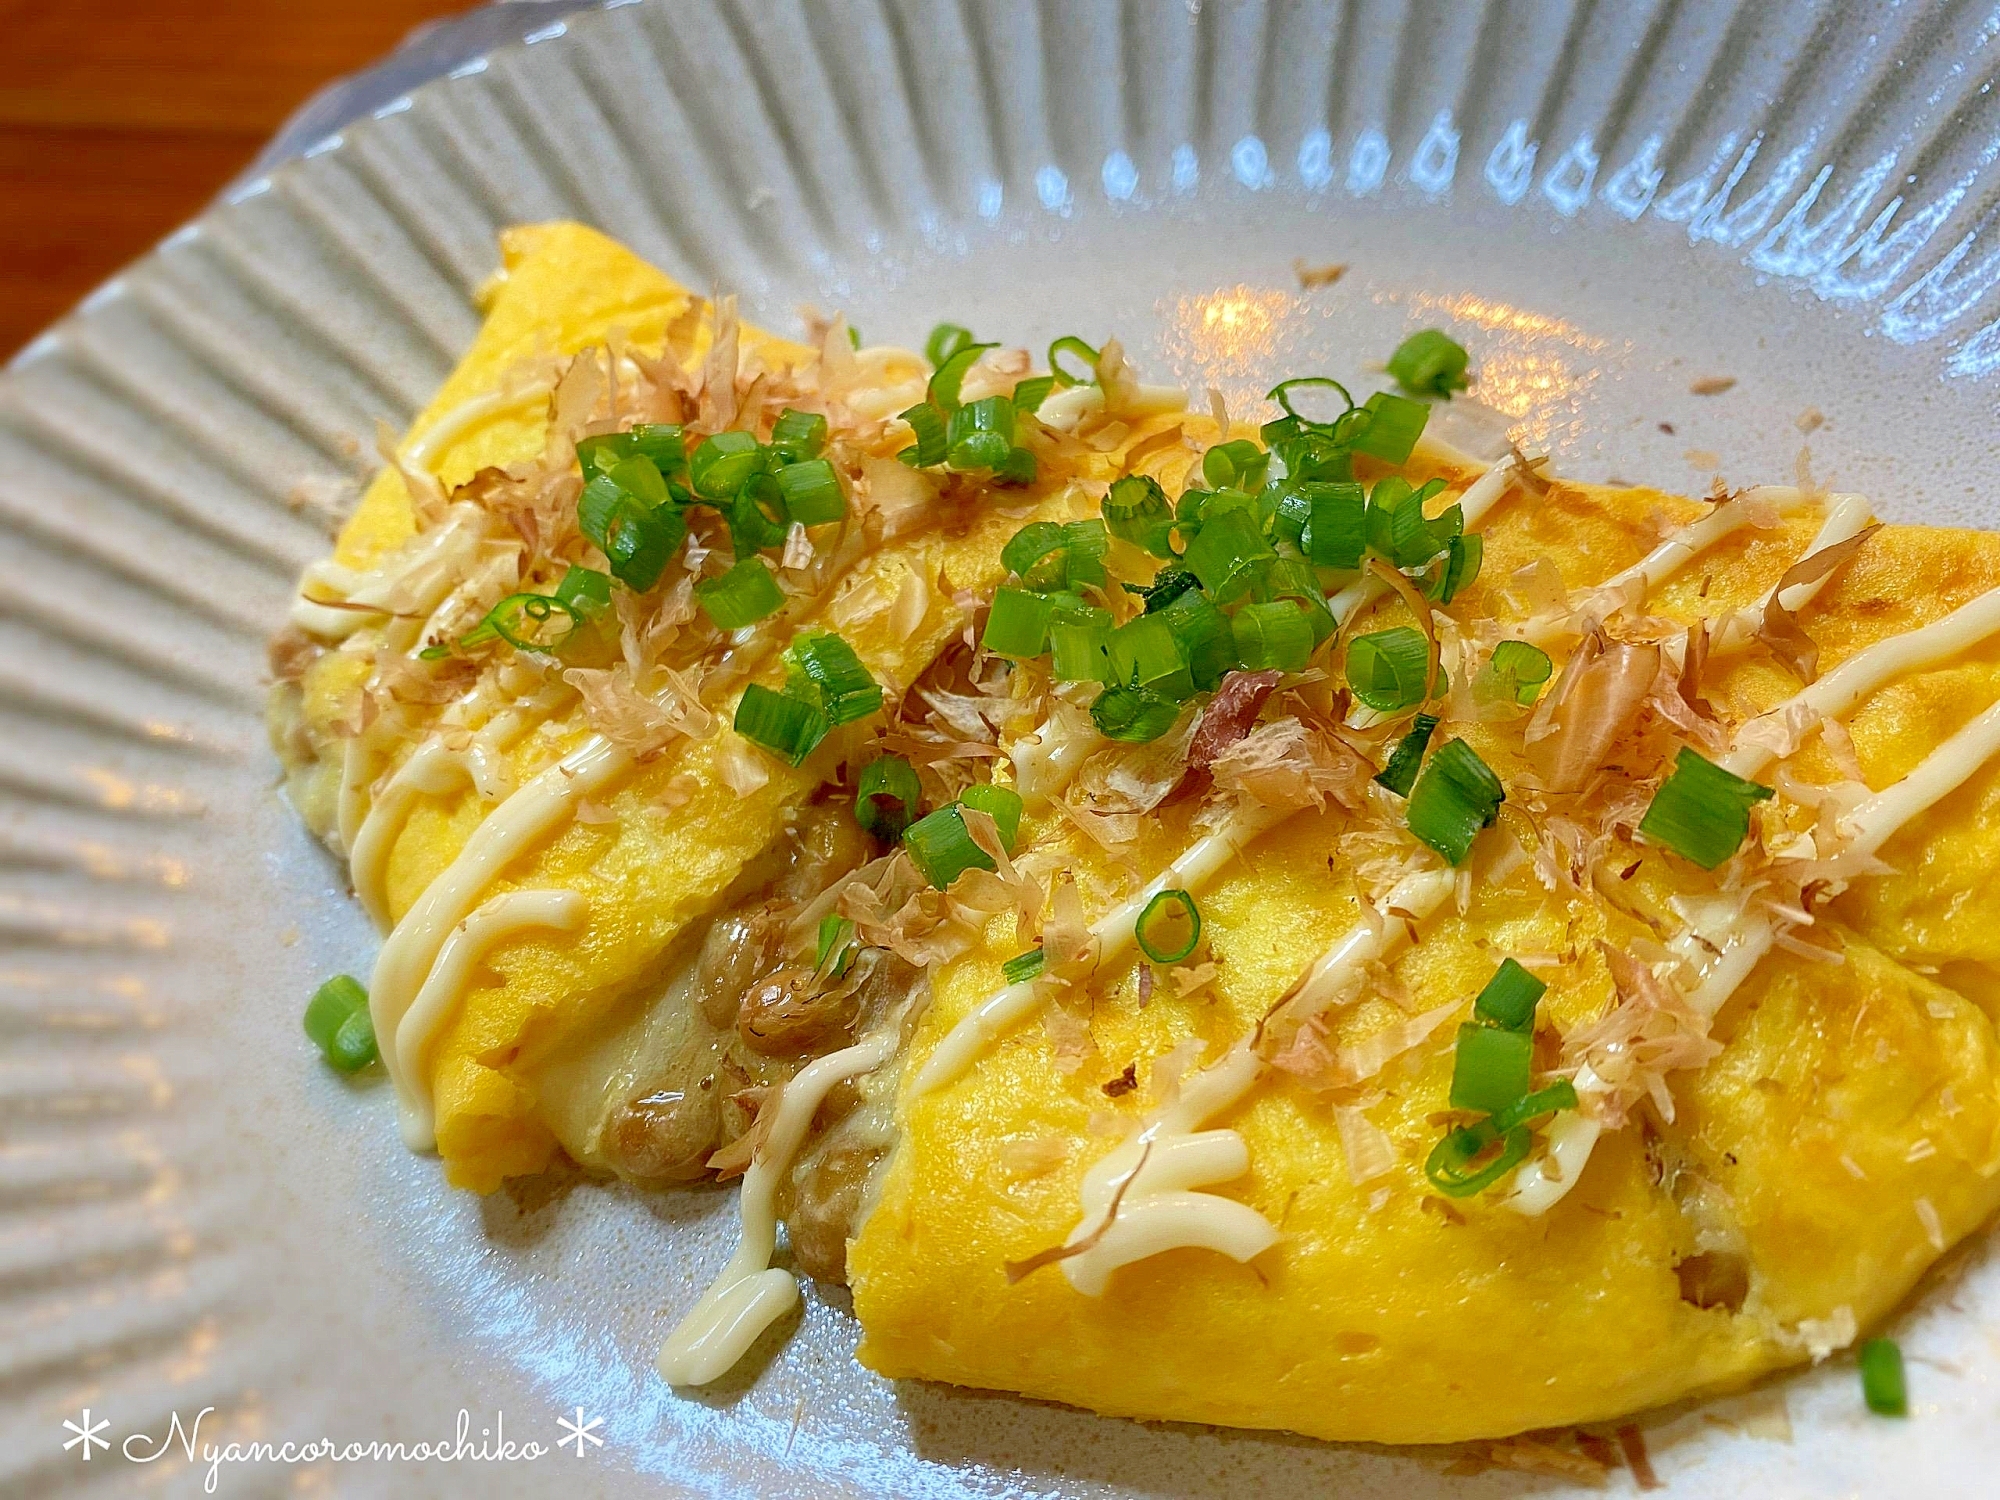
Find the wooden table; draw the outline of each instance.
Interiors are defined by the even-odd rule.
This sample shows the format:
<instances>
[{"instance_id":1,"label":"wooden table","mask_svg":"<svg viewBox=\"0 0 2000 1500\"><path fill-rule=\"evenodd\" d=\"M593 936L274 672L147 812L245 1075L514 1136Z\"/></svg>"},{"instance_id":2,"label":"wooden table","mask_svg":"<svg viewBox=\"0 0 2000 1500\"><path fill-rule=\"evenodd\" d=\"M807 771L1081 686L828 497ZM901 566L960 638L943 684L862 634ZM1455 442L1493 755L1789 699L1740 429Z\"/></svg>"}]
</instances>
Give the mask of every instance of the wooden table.
<instances>
[{"instance_id":1,"label":"wooden table","mask_svg":"<svg viewBox=\"0 0 2000 1500\"><path fill-rule=\"evenodd\" d=\"M0 255L0 359L4 359L101 281L192 215L243 166L293 109L326 82L378 58L423 21L469 7L468 0L0 0Z\"/></svg>"}]
</instances>

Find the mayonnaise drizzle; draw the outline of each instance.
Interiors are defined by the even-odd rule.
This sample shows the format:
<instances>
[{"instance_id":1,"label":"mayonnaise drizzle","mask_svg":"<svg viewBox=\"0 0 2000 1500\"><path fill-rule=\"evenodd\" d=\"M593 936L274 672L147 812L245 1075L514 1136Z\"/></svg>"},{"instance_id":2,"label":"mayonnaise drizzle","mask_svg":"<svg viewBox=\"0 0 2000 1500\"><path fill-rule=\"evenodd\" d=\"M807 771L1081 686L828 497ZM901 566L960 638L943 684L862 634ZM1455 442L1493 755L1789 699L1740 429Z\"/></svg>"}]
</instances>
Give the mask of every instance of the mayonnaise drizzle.
<instances>
[{"instance_id":1,"label":"mayonnaise drizzle","mask_svg":"<svg viewBox=\"0 0 2000 1500\"><path fill-rule=\"evenodd\" d=\"M1829 511L1805 554L1806 558L1853 537L1873 522L1872 508L1866 496L1844 493L1832 496ZM1775 583L1757 603L1731 612L1710 628L1709 656L1729 655L1747 647L1762 629L1772 598L1779 593ZM1808 583L1795 584L1784 590L1783 605L1794 613L1813 600L1831 578L1830 573Z\"/></svg>"},{"instance_id":2,"label":"mayonnaise drizzle","mask_svg":"<svg viewBox=\"0 0 2000 1500\"><path fill-rule=\"evenodd\" d=\"M1064 1274L1079 1293L1099 1296L1116 1268L1177 1248L1208 1248L1244 1262L1276 1242L1277 1230L1263 1216L1241 1202L1192 1189L1235 1179L1248 1170L1248 1147L1236 1130L1200 1130L1202 1125L1241 1099L1261 1075L1262 1065L1247 1036L1185 1085L1178 1098L1148 1115L1140 1130L1088 1169L1081 1184L1082 1218L1064 1243L1074 1245L1104 1229L1092 1247L1062 1262ZM1408 918L1420 922L1434 914L1452 892L1456 878L1450 869L1430 869L1404 877L1364 917L1327 947L1288 996L1286 1009L1301 1018L1320 1013L1337 1001L1366 966L1392 958L1413 942ZM1115 1199L1116 1217L1105 1227Z\"/></svg>"},{"instance_id":3,"label":"mayonnaise drizzle","mask_svg":"<svg viewBox=\"0 0 2000 1500\"><path fill-rule=\"evenodd\" d=\"M1116 961L1134 942L1136 923L1147 902L1160 891L1177 888L1193 891L1206 884L1253 839L1284 816L1270 809L1257 807L1239 810L1225 826L1197 840L1139 892L1108 912L1091 927L1099 948L1099 966ZM913 1100L958 1078L995 1039L1040 1007L1045 993L1033 980L1007 986L954 1024L916 1074L908 1095Z\"/></svg>"},{"instance_id":4,"label":"mayonnaise drizzle","mask_svg":"<svg viewBox=\"0 0 2000 1500\"><path fill-rule=\"evenodd\" d=\"M435 1119L430 1076L424 1066L425 1054L458 1006L472 970L496 943L521 931L543 928L570 932L583 923L588 905L581 893L565 889L511 891L492 897L452 929L420 991L390 1032L377 1032L393 1039L383 1056L397 1059L391 1075L396 1085L403 1138L411 1150L430 1150L435 1144Z\"/></svg>"},{"instance_id":5,"label":"mayonnaise drizzle","mask_svg":"<svg viewBox=\"0 0 2000 1500\"><path fill-rule=\"evenodd\" d=\"M893 1056L901 1032L891 1023L852 1046L812 1062L782 1087L768 1135L745 1173L739 1199L741 1234L737 1248L719 1275L666 1341L656 1361L661 1376L674 1385L704 1385L722 1376L738 1362L763 1331L793 1306L799 1294L793 1276L769 1265L777 1237L776 1190L791 1165L822 1102L836 1084L878 1068Z\"/></svg>"},{"instance_id":6,"label":"mayonnaise drizzle","mask_svg":"<svg viewBox=\"0 0 2000 1500\"><path fill-rule=\"evenodd\" d=\"M2000 703L1995 703L1936 748L1908 775L1858 805L1842 822L1847 835L1841 851L1871 855L1907 823L1967 781L2000 751ZM1774 946L1775 930L1768 916L1739 907L1721 932L1684 930L1668 946L1700 976L1687 997L1692 1007L1711 1020ZM1543 1213L1573 1187L1601 1132L1601 1125L1583 1112L1559 1116L1547 1133L1548 1157L1523 1165L1505 1204L1528 1216ZM1574 1081L1581 1098L1601 1093L1603 1086L1587 1065Z\"/></svg>"}]
</instances>

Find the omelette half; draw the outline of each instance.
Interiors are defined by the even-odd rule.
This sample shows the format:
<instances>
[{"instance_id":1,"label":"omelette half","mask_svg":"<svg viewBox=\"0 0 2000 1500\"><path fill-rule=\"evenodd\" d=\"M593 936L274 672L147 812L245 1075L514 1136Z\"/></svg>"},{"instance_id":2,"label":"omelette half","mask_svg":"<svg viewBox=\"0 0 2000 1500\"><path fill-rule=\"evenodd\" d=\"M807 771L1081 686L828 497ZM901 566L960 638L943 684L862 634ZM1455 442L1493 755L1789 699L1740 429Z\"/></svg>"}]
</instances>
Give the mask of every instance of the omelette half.
<instances>
[{"instance_id":1,"label":"omelette half","mask_svg":"<svg viewBox=\"0 0 2000 1500\"><path fill-rule=\"evenodd\" d=\"M274 643L270 726L298 812L341 859L385 939L370 983L322 990L307 1024L338 1065L387 1068L406 1141L482 1194L563 1158L646 1187L742 1175L742 1243L697 1303L662 1309L662 1376L692 1386L723 1376L798 1298L794 1271L849 1286L867 1367L1141 1416L1394 1443L1448 1443L1600 1421L1748 1381L1849 1345L2000 1203L2000 772L2000 537L1873 522L1866 500L1801 484L1687 498L1566 482L1516 449L1487 464L1425 436L1432 410L1465 384L1466 352L1426 331L1389 362L1407 395L1288 380L1261 424L1142 382L1117 343L1061 339L1042 361L941 325L923 352L863 345L837 317L795 343L757 332L581 226L509 230L474 347L387 461Z\"/></svg>"}]
</instances>

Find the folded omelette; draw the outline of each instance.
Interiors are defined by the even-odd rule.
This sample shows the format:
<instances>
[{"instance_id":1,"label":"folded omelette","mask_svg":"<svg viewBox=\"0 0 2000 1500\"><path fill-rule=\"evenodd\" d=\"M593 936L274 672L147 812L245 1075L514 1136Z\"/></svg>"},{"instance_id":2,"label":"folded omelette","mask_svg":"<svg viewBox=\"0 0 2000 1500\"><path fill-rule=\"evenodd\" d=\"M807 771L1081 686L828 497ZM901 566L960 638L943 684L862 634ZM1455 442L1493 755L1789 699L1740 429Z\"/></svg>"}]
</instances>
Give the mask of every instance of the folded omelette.
<instances>
[{"instance_id":1,"label":"folded omelette","mask_svg":"<svg viewBox=\"0 0 2000 1500\"><path fill-rule=\"evenodd\" d=\"M1425 436L1432 406L1464 386L1466 351L1427 331L1389 361L1406 393L1355 397L1321 376L1285 382L1265 423L1143 383L1118 344L1063 338L1041 360L942 324L921 353L865 344L835 317L796 344L757 332L581 226L510 230L476 344L387 461L273 645L272 733L299 813L339 855L385 936L365 1010L410 1142L480 1193L564 1157L645 1186L742 1174L743 1243L696 1306L664 1309L662 1375L692 1385L723 1375L797 1296L791 1268L850 1286L870 1369L1061 1400L1102 1412L1398 1443L1451 1442L1608 1419L1829 1355L1880 1319L2000 1202L1999 985L2000 538L1873 522L1864 499L1792 484L1691 499L1563 481L1515 449L1489 465Z\"/></svg>"}]
</instances>

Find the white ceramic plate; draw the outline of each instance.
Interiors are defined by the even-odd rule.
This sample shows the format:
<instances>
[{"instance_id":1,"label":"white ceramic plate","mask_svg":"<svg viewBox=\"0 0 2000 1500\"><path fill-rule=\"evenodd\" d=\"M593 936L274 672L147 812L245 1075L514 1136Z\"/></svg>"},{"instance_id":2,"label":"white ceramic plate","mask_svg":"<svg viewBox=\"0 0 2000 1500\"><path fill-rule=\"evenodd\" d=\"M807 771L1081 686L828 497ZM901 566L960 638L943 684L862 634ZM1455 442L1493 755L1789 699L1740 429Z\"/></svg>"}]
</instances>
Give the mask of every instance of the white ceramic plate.
<instances>
[{"instance_id":1,"label":"white ceramic plate","mask_svg":"<svg viewBox=\"0 0 2000 1500\"><path fill-rule=\"evenodd\" d=\"M1572 473L1682 485L1791 475L1806 409L1825 413L1812 461L1895 516L1990 524L2000 328L1995 24L1964 4L1332 4L661 1L576 15L383 106L242 189L95 296L0 377L0 1435L8 1492L195 1493L207 1474L176 1451L144 1466L177 1415L199 1440L451 1441L458 1418L553 1450L535 1461L221 1463L219 1493L936 1495L1509 1494L1561 1486L1517 1475L1448 1478L1438 1457L1137 1423L869 1376L852 1363L852 1321L819 1296L742 1380L695 1400L670 1394L649 1368L657 1340L723 1257L731 1199L718 1191L644 1197L560 1178L483 1201L444 1191L434 1163L402 1154L380 1084L345 1085L316 1064L297 1022L312 985L334 970L366 971L374 942L335 872L276 799L258 722L262 634L369 466L375 420L404 421L467 343L499 226L567 214L594 221L693 283L737 288L756 317L786 329L800 301L845 307L870 336L916 340L942 315L1012 342L1120 330L1149 370L1224 389L1237 409L1281 373L1355 374L1418 323L1444 323L1476 351L1484 394ZM1654 1460L1676 1495L1972 1494L1995 1432L2000 1259L1978 1244L1900 1320L1915 1399L1907 1424L1867 1417L1847 1360L1781 1383L1796 1440L1776 1442L1740 1401L1649 1418ZM605 1446L555 1451L559 1417L581 1408ZM1292 261L1348 263L1338 286L1301 294ZM1734 390L1696 398L1691 380L1727 375Z\"/></svg>"}]
</instances>

